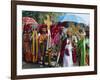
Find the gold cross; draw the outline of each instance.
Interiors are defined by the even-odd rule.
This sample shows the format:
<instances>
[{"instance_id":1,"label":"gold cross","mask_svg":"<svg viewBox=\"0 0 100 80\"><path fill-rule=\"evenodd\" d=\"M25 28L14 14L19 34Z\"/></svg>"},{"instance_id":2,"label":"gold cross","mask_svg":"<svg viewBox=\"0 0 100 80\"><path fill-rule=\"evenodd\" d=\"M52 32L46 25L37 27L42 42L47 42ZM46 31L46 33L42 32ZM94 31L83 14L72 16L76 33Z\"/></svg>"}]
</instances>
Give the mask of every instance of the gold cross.
<instances>
[{"instance_id":1,"label":"gold cross","mask_svg":"<svg viewBox=\"0 0 100 80\"><path fill-rule=\"evenodd\" d=\"M43 21L45 22L44 23L47 25L47 29L50 30L50 27L52 24L51 20L49 15L46 15L47 19Z\"/></svg>"}]
</instances>

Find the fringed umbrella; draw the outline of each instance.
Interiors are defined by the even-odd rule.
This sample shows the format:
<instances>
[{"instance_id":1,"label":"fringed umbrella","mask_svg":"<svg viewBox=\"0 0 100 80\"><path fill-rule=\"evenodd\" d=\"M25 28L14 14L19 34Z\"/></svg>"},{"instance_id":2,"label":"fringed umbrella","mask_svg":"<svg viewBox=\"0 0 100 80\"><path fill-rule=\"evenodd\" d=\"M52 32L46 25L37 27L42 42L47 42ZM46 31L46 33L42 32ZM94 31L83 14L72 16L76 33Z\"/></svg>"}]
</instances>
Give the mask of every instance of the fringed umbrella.
<instances>
[{"instance_id":1,"label":"fringed umbrella","mask_svg":"<svg viewBox=\"0 0 100 80\"><path fill-rule=\"evenodd\" d=\"M83 15L80 15L76 14L78 15L72 14L66 14L62 16L60 16L58 17L58 21L61 22L66 22L64 21L71 22L82 23L87 24L87 21L83 19ZM87 19L88 19L88 18L87 17Z\"/></svg>"},{"instance_id":2,"label":"fringed umbrella","mask_svg":"<svg viewBox=\"0 0 100 80\"><path fill-rule=\"evenodd\" d=\"M31 29L36 29L38 25L37 21L34 19L30 17L23 17L22 20L23 28L27 29L26 28L28 29L26 30L29 30L31 26ZM26 26L26 27L25 28L25 26Z\"/></svg>"},{"instance_id":3,"label":"fringed umbrella","mask_svg":"<svg viewBox=\"0 0 100 80\"><path fill-rule=\"evenodd\" d=\"M23 24L27 24L38 25L38 23L36 22L37 21L30 17L23 17L22 20Z\"/></svg>"},{"instance_id":4,"label":"fringed umbrella","mask_svg":"<svg viewBox=\"0 0 100 80\"><path fill-rule=\"evenodd\" d=\"M37 55L38 57L37 53L38 55L38 40L37 40L38 38L37 34L38 35L37 33L38 23L36 22L37 21L30 17L24 17L22 18L23 30L24 32L28 32L28 35L32 34L31 35L33 36L30 37L32 41L32 56L33 54L32 58L32 62L36 62L34 61L37 60ZM30 42L31 42L31 41L30 40ZM30 45L29 44L29 46L30 46ZM35 54L35 52L36 52L36 53Z\"/></svg>"}]
</instances>

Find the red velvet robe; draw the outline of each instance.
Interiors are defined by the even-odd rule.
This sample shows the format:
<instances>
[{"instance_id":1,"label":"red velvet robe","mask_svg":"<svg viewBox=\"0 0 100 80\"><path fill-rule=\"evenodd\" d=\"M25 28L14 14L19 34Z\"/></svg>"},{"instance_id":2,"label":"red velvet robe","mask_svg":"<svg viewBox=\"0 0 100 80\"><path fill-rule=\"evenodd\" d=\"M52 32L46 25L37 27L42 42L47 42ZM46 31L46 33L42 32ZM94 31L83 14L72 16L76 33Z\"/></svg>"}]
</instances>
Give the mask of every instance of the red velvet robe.
<instances>
[{"instance_id":1,"label":"red velvet robe","mask_svg":"<svg viewBox=\"0 0 100 80\"><path fill-rule=\"evenodd\" d=\"M66 51L67 54L68 52L68 50L65 50L66 43L67 45L66 41L68 39L63 40L65 41L62 41L61 49L60 53L61 51L61 56L63 59L64 55L64 51ZM68 53L67 55L69 55Z\"/></svg>"},{"instance_id":2,"label":"red velvet robe","mask_svg":"<svg viewBox=\"0 0 100 80\"><path fill-rule=\"evenodd\" d=\"M74 46L73 50L73 54L72 55L73 59L73 63L76 63L76 58L77 60L76 53L76 48Z\"/></svg>"}]
</instances>

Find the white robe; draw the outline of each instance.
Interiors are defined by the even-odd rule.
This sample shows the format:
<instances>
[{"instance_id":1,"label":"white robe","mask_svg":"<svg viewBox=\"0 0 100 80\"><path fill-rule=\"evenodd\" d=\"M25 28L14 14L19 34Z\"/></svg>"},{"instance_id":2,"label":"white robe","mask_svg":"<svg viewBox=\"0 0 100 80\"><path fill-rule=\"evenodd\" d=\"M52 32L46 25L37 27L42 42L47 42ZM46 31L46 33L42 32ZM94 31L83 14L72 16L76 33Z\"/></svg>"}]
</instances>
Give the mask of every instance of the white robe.
<instances>
[{"instance_id":1,"label":"white robe","mask_svg":"<svg viewBox=\"0 0 100 80\"><path fill-rule=\"evenodd\" d=\"M68 67L73 66L72 53L72 46L71 42L69 43L70 44L66 44L65 49L68 49L69 53L69 56L65 54L67 53L64 52L63 63L63 67ZM67 40L67 43L70 41L68 40Z\"/></svg>"}]
</instances>

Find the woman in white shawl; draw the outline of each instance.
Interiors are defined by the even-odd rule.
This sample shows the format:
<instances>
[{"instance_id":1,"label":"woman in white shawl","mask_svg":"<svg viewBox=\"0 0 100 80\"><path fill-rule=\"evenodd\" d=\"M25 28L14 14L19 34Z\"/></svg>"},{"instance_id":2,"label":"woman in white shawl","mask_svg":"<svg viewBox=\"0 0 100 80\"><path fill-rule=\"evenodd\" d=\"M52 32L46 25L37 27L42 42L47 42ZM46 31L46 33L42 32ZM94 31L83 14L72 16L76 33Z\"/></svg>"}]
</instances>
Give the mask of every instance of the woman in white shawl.
<instances>
[{"instance_id":1,"label":"woman in white shawl","mask_svg":"<svg viewBox=\"0 0 100 80\"><path fill-rule=\"evenodd\" d=\"M67 31L67 38L65 43L66 43L64 52L63 63L63 67L68 67L73 66L72 53L72 41L71 36L72 38L72 33L69 31Z\"/></svg>"}]
</instances>

